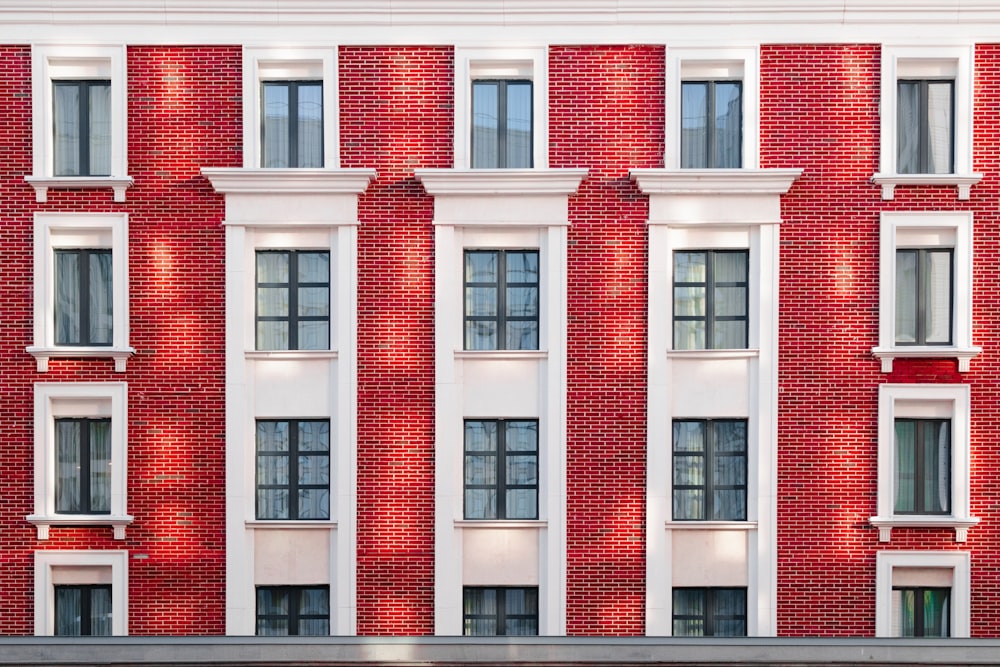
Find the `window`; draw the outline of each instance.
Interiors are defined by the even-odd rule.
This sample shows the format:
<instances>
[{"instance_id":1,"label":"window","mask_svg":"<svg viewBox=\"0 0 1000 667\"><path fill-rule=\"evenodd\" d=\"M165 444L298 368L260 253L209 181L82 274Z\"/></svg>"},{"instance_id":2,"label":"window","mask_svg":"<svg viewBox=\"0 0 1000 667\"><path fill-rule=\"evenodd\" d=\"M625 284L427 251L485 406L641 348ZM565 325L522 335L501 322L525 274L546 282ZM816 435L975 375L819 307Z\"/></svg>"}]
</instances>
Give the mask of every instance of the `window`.
<instances>
[{"instance_id":1,"label":"window","mask_svg":"<svg viewBox=\"0 0 1000 667\"><path fill-rule=\"evenodd\" d=\"M54 176L111 176L111 84L109 80L86 80L80 81L59 80L53 81L54 155Z\"/></svg>"},{"instance_id":2,"label":"window","mask_svg":"<svg viewBox=\"0 0 1000 667\"><path fill-rule=\"evenodd\" d=\"M466 350L537 350L539 346L539 255L537 250L466 250L464 254L465 324L464 344Z\"/></svg>"},{"instance_id":3,"label":"window","mask_svg":"<svg viewBox=\"0 0 1000 667\"><path fill-rule=\"evenodd\" d=\"M256 344L257 350L327 350L330 346L330 256L329 251L297 250L261 250L256 253Z\"/></svg>"},{"instance_id":4,"label":"window","mask_svg":"<svg viewBox=\"0 0 1000 667\"><path fill-rule=\"evenodd\" d=\"M950 637L949 627L950 613L949 607L950 588L918 588L893 588L892 595L893 620L894 636L905 637Z\"/></svg>"},{"instance_id":5,"label":"window","mask_svg":"<svg viewBox=\"0 0 1000 667\"><path fill-rule=\"evenodd\" d=\"M62 585L54 587L55 597L55 636L112 636L112 591L110 585Z\"/></svg>"},{"instance_id":6,"label":"window","mask_svg":"<svg viewBox=\"0 0 1000 667\"><path fill-rule=\"evenodd\" d=\"M465 420L465 519L538 519L538 420Z\"/></svg>"},{"instance_id":7,"label":"window","mask_svg":"<svg viewBox=\"0 0 1000 667\"><path fill-rule=\"evenodd\" d=\"M747 512L747 420L673 420L673 519L681 520L745 521Z\"/></svg>"},{"instance_id":8,"label":"window","mask_svg":"<svg viewBox=\"0 0 1000 667\"><path fill-rule=\"evenodd\" d=\"M895 426L896 449L895 510L896 514L947 514L950 510L951 419L896 419Z\"/></svg>"},{"instance_id":9,"label":"window","mask_svg":"<svg viewBox=\"0 0 1000 667\"><path fill-rule=\"evenodd\" d=\"M57 345L111 345L113 341L113 281L112 252L107 249L56 249L55 254L55 288L56 292L55 311L55 341Z\"/></svg>"},{"instance_id":10,"label":"window","mask_svg":"<svg viewBox=\"0 0 1000 667\"><path fill-rule=\"evenodd\" d=\"M674 349L747 349L748 331L748 250L679 250L674 252L673 281L674 292L673 307Z\"/></svg>"},{"instance_id":11,"label":"window","mask_svg":"<svg viewBox=\"0 0 1000 667\"><path fill-rule=\"evenodd\" d=\"M713 81L684 81L681 85L681 168L738 168L742 166L742 81Z\"/></svg>"},{"instance_id":12,"label":"window","mask_svg":"<svg viewBox=\"0 0 1000 667\"><path fill-rule=\"evenodd\" d=\"M256 635L261 636L330 636L330 619L329 586L298 587L281 586L279 587L257 587L256 592Z\"/></svg>"},{"instance_id":13,"label":"window","mask_svg":"<svg viewBox=\"0 0 1000 667\"><path fill-rule=\"evenodd\" d=\"M472 82L472 168L531 168L532 164L532 84L531 80L479 79Z\"/></svg>"},{"instance_id":14,"label":"window","mask_svg":"<svg viewBox=\"0 0 1000 667\"><path fill-rule=\"evenodd\" d=\"M673 636L728 637L746 637L747 631L746 588L673 588Z\"/></svg>"},{"instance_id":15,"label":"window","mask_svg":"<svg viewBox=\"0 0 1000 667\"><path fill-rule=\"evenodd\" d=\"M464 625L464 636L538 636L538 589L534 587L466 587L463 589Z\"/></svg>"},{"instance_id":16,"label":"window","mask_svg":"<svg viewBox=\"0 0 1000 667\"><path fill-rule=\"evenodd\" d=\"M330 518L330 424L328 420L257 420L257 519L288 520L326 520Z\"/></svg>"},{"instance_id":17,"label":"window","mask_svg":"<svg viewBox=\"0 0 1000 667\"><path fill-rule=\"evenodd\" d=\"M63 418L55 420L55 460L56 468L55 491L56 513L91 514L110 514L111 448L111 419Z\"/></svg>"},{"instance_id":18,"label":"window","mask_svg":"<svg viewBox=\"0 0 1000 667\"><path fill-rule=\"evenodd\" d=\"M954 80L900 79L898 83L897 122L897 169L900 174L954 173Z\"/></svg>"},{"instance_id":19,"label":"window","mask_svg":"<svg viewBox=\"0 0 1000 667\"><path fill-rule=\"evenodd\" d=\"M953 248L907 248L896 250L896 318L895 339L897 345L950 345L952 341L953 299Z\"/></svg>"},{"instance_id":20,"label":"window","mask_svg":"<svg viewBox=\"0 0 1000 667\"><path fill-rule=\"evenodd\" d=\"M323 167L323 86L322 81L263 81L262 86L262 168Z\"/></svg>"}]
</instances>

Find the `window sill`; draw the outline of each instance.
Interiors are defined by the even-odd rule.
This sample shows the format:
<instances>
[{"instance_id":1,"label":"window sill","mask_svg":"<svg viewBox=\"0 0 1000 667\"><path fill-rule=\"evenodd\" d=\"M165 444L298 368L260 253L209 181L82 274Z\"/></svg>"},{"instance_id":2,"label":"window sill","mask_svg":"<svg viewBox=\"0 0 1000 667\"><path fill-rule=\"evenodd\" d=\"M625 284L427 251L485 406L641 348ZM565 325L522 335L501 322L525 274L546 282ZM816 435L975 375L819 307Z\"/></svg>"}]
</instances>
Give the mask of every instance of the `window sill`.
<instances>
[{"instance_id":1,"label":"window sill","mask_svg":"<svg viewBox=\"0 0 1000 667\"><path fill-rule=\"evenodd\" d=\"M969 528L979 523L979 519L972 517L939 516L929 515L910 516L873 517L869 519L870 524L879 528L879 542L889 542L891 538L891 532L893 528L953 528L955 532L955 542L966 542L967 534Z\"/></svg>"},{"instance_id":2,"label":"window sill","mask_svg":"<svg viewBox=\"0 0 1000 667\"><path fill-rule=\"evenodd\" d=\"M455 520L454 524L456 528L493 529L542 529L547 528L548 522L545 520L508 520L504 519L488 520L475 520L463 519L461 520Z\"/></svg>"},{"instance_id":3,"label":"window sill","mask_svg":"<svg viewBox=\"0 0 1000 667\"><path fill-rule=\"evenodd\" d=\"M336 529L339 523L335 520L261 520L256 519L245 521L245 527L252 529L265 529L269 528L286 529L300 529L321 528Z\"/></svg>"},{"instance_id":4,"label":"window sill","mask_svg":"<svg viewBox=\"0 0 1000 667\"><path fill-rule=\"evenodd\" d=\"M249 360L291 360L314 359L334 359L338 358L338 352L334 350L283 350L267 351L249 350L245 352L245 358Z\"/></svg>"},{"instance_id":5,"label":"window sill","mask_svg":"<svg viewBox=\"0 0 1000 667\"><path fill-rule=\"evenodd\" d=\"M548 352L540 350L479 350L475 351L465 350L455 350L455 359L544 359L548 357Z\"/></svg>"},{"instance_id":6,"label":"window sill","mask_svg":"<svg viewBox=\"0 0 1000 667\"><path fill-rule=\"evenodd\" d=\"M59 347L29 347L25 350L36 359L38 372L48 372L48 362L50 358L113 358L115 365L115 372L126 372L126 361L135 353L135 349L131 347L118 348L112 347L88 347L63 346Z\"/></svg>"},{"instance_id":7,"label":"window sill","mask_svg":"<svg viewBox=\"0 0 1000 667\"><path fill-rule=\"evenodd\" d=\"M94 189L109 188L113 190L113 200L120 203L126 201L125 193L127 188L131 187L134 182L132 177L128 176L121 177L111 176L105 176L91 177L87 176L75 177L28 176L24 178L36 191L36 202L41 203L47 202L47 194L49 189Z\"/></svg>"},{"instance_id":8,"label":"window sill","mask_svg":"<svg viewBox=\"0 0 1000 667\"><path fill-rule=\"evenodd\" d=\"M922 346L921 346L893 347L889 348L879 347L872 348L872 354L881 361L881 369L884 374L892 371L894 358L954 358L958 360L958 372L968 372L970 368L970 360L982 351L981 347Z\"/></svg>"},{"instance_id":9,"label":"window sill","mask_svg":"<svg viewBox=\"0 0 1000 667\"><path fill-rule=\"evenodd\" d=\"M871 179L872 183L882 186L882 200L893 200L895 186L953 185L958 189L958 200L969 200L971 187L979 182L983 178L982 174L901 174L875 173Z\"/></svg>"},{"instance_id":10,"label":"window sill","mask_svg":"<svg viewBox=\"0 0 1000 667\"><path fill-rule=\"evenodd\" d=\"M749 359L759 357L760 352L759 349L710 349L688 350L678 350L668 349L666 354L668 358L705 359Z\"/></svg>"},{"instance_id":11,"label":"window sill","mask_svg":"<svg viewBox=\"0 0 1000 667\"><path fill-rule=\"evenodd\" d=\"M37 540L48 540L50 526L67 526L71 527L88 526L112 526L114 540L124 540L126 527L133 522L134 517L129 515L107 515L103 514L97 515L92 514L88 515L27 515L26 520L37 527Z\"/></svg>"},{"instance_id":12,"label":"window sill","mask_svg":"<svg viewBox=\"0 0 1000 667\"><path fill-rule=\"evenodd\" d=\"M667 530L739 530L752 531L757 530L758 524L756 521L677 521L672 520L664 522Z\"/></svg>"}]
</instances>

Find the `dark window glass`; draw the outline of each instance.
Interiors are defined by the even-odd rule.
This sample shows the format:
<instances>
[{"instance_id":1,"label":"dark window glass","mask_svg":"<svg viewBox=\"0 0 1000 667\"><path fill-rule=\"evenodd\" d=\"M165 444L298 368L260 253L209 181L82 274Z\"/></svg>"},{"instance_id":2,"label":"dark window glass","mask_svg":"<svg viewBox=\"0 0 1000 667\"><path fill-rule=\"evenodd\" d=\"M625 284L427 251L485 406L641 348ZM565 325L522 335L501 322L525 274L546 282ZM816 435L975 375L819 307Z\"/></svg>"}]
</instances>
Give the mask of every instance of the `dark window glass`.
<instances>
[{"instance_id":1,"label":"dark window glass","mask_svg":"<svg viewBox=\"0 0 1000 667\"><path fill-rule=\"evenodd\" d=\"M55 254L55 345L110 346L113 342L113 323L112 252L108 249L56 249Z\"/></svg>"},{"instance_id":2,"label":"dark window glass","mask_svg":"<svg viewBox=\"0 0 1000 667\"><path fill-rule=\"evenodd\" d=\"M330 624L329 586L298 587L286 586L278 587L257 587L256 592L256 635L261 636L330 636Z\"/></svg>"},{"instance_id":3,"label":"dark window glass","mask_svg":"<svg viewBox=\"0 0 1000 667\"><path fill-rule=\"evenodd\" d=\"M111 486L111 419L65 418L55 420L55 502L56 512L67 514L110 514Z\"/></svg>"},{"instance_id":4,"label":"dark window glass","mask_svg":"<svg viewBox=\"0 0 1000 667\"><path fill-rule=\"evenodd\" d=\"M896 345L950 345L952 341L953 299L953 248L937 248L933 249L897 249L896 254L896 286L895 339Z\"/></svg>"},{"instance_id":5,"label":"dark window glass","mask_svg":"<svg viewBox=\"0 0 1000 667\"><path fill-rule=\"evenodd\" d=\"M465 454L464 461L465 519L536 519L538 515L538 422L534 420L466 420L465 425Z\"/></svg>"},{"instance_id":6,"label":"dark window glass","mask_svg":"<svg viewBox=\"0 0 1000 667\"><path fill-rule=\"evenodd\" d=\"M674 252L673 281L673 305L674 349L746 349L748 344L748 250L685 250Z\"/></svg>"},{"instance_id":7,"label":"dark window glass","mask_svg":"<svg viewBox=\"0 0 1000 667\"><path fill-rule=\"evenodd\" d=\"M268 520L324 520L330 518L330 424L328 420L257 420L256 450L257 518Z\"/></svg>"},{"instance_id":8,"label":"dark window glass","mask_svg":"<svg viewBox=\"0 0 1000 667\"><path fill-rule=\"evenodd\" d=\"M893 588L893 618L896 637L950 637L950 588L904 588Z\"/></svg>"},{"instance_id":9,"label":"dark window glass","mask_svg":"<svg viewBox=\"0 0 1000 667\"><path fill-rule=\"evenodd\" d=\"M463 591L464 621L464 636L538 636L538 590L534 587L465 587Z\"/></svg>"},{"instance_id":10,"label":"dark window glass","mask_svg":"<svg viewBox=\"0 0 1000 667\"><path fill-rule=\"evenodd\" d=\"M261 350L328 350L330 346L330 255L328 251L296 250L262 250L256 252L256 349Z\"/></svg>"},{"instance_id":11,"label":"dark window glass","mask_svg":"<svg viewBox=\"0 0 1000 667\"><path fill-rule=\"evenodd\" d=\"M673 520L746 521L747 497L747 420L673 420Z\"/></svg>"},{"instance_id":12,"label":"dark window glass","mask_svg":"<svg viewBox=\"0 0 1000 667\"><path fill-rule=\"evenodd\" d=\"M266 168L318 168L324 165L323 144L323 87L321 81L267 81L262 83L262 166Z\"/></svg>"},{"instance_id":13,"label":"dark window glass","mask_svg":"<svg viewBox=\"0 0 1000 667\"><path fill-rule=\"evenodd\" d=\"M111 172L111 88L109 80L53 80L54 144L53 167L55 176L109 176Z\"/></svg>"},{"instance_id":14,"label":"dark window glass","mask_svg":"<svg viewBox=\"0 0 1000 667\"><path fill-rule=\"evenodd\" d=\"M465 293L464 316L464 345L466 350L537 350L539 346L539 256L537 250L466 250L464 254L464 287Z\"/></svg>"},{"instance_id":15,"label":"dark window glass","mask_svg":"<svg viewBox=\"0 0 1000 667\"><path fill-rule=\"evenodd\" d=\"M532 82L528 80L474 80L472 87L472 168L529 168L533 166Z\"/></svg>"},{"instance_id":16,"label":"dark window glass","mask_svg":"<svg viewBox=\"0 0 1000 667\"><path fill-rule=\"evenodd\" d=\"M681 137L681 168L738 168L742 166L742 81L684 81L681 86L681 114L682 118Z\"/></svg>"},{"instance_id":17,"label":"dark window glass","mask_svg":"<svg viewBox=\"0 0 1000 667\"><path fill-rule=\"evenodd\" d=\"M673 588L673 636L734 637L745 637L747 633L746 588Z\"/></svg>"},{"instance_id":18,"label":"dark window glass","mask_svg":"<svg viewBox=\"0 0 1000 667\"><path fill-rule=\"evenodd\" d=\"M898 80L897 132L897 169L899 174L938 174L954 172L954 80Z\"/></svg>"},{"instance_id":19,"label":"dark window glass","mask_svg":"<svg viewBox=\"0 0 1000 667\"><path fill-rule=\"evenodd\" d=\"M896 480L895 514L946 514L950 513L951 435L951 419L895 419Z\"/></svg>"},{"instance_id":20,"label":"dark window glass","mask_svg":"<svg viewBox=\"0 0 1000 667\"><path fill-rule=\"evenodd\" d=\"M110 585L56 585L54 590L55 634L59 636L112 636L112 601Z\"/></svg>"}]
</instances>

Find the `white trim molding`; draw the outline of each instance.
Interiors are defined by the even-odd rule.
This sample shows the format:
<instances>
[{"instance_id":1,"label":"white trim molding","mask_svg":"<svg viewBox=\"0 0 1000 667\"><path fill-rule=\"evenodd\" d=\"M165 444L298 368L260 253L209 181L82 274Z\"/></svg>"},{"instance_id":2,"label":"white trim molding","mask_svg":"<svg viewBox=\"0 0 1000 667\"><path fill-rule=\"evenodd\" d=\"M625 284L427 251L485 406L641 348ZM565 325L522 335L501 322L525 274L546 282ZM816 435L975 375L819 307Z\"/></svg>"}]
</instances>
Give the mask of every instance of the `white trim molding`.
<instances>
[{"instance_id":1,"label":"white trim molding","mask_svg":"<svg viewBox=\"0 0 1000 667\"><path fill-rule=\"evenodd\" d=\"M128 636L128 550L88 551L67 551L45 550L34 552L34 636L52 636L55 632L55 595L54 586L58 584L81 584L110 583L112 590L112 636Z\"/></svg>"},{"instance_id":2,"label":"white trim molding","mask_svg":"<svg viewBox=\"0 0 1000 667\"><path fill-rule=\"evenodd\" d=\"M929 570L939 570L951 579L950 614L950 638L969 638L971 629L971 558L969 552L959 551L882 551L876 553L876 572L875 637L892 637L893 633L891 596L895 577L907 570L915 571L927 575Z\"/></svg>"}]
</instances>

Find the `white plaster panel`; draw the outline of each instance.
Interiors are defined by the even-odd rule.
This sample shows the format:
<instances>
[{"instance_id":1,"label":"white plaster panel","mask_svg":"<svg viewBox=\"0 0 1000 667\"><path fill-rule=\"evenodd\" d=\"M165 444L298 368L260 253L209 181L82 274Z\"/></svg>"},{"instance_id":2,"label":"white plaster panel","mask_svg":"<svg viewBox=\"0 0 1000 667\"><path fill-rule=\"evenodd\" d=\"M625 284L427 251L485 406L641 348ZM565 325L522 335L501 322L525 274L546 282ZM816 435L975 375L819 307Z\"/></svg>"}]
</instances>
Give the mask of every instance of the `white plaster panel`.
<instances>
[{"instance_id":1,"label":"white plaster panel","mask_svg":"<svg viewBox=\"0 0 1000 667\"><path fill-rule=\"evenodd\" d=\"M772 194L747 193L743 194L728 194L724 196L707 196L694 193L690 194L672 194L666 197L651 197L649 219L651 224L676 223L708 224L713 223L772 223L780 220L780 199Z\"/></svg>"},{"instance_id":2,"label":"white plaster panel","mask_svg":"<svg viewBox=\"0 0 1000 667\"><path fill-rule=\"evenodd\" d=\"M479 529L466 527L462 530L463 538L463 584L496 586L513 585L539 585L539 534L537 529L512 528L506 529L492 527Z\"/></svg>"},{"instance_id":3,"label":"white plaster panel","mask_svg":"<svg viewBox=\"0 0 1000 667\"><path fill-rule=\"evenodd\" d=\"M255 415L259 417L279 417L286 418L309 417L322 417L330 415L332 402L330 376L337 373L337 361L322 359L268 359L252 363L255 388Z\"/></svg>"},{"instance_id":4,"label":"white plaster panel","mask_svg":"<svg viewBox=\"0 0 1000 667\"><path fill-rule=\"evenodd\" d=\"M330 583L330 529L296 529L288 530L276 529L256 529L254 537L254 581L256 585L305 585Z\"/></svg>"},{"instance_id":5,"label":"white plaster panel","mask_svg":"<svg viewBox=\"0 0 1000 667\"><path fill-rule=\"evenodd\" d=\"M457 366L457 371L463 378L463 415L469 417L534 417L540 415L539 382L542 359L506 359L464 359Z\"/></svg>"},{"instance_id":6,"label":"white plaster panel","mask_svg":"<svg viewBox=\"0 0 1000 667\"><path fill-rule=\"evenodd\" d=\"M290 223L341 224L349 224L357 221L357 194L327 194L319 195L294 192L285 194L271 192L258 194L244 193L226 196L226 221L237 221L241 223L268 222L280 221Z\"/></svg>"},{"instance_id":7,"label":"white plaster panel","mask_svg":"<svg viewBox=\"0 0 1000 667\"><path fill-rule=\"evenodd\" d=\"M672 542L672 566L673 586L691 586L740 587L748 585L748 530L688 530L673 531Z\"/></svg>"},{"instance_id":8,"label":"white plaster panel","mask_svg":"<svg viewBox=\"0 0 1000 667\"><path fill-rule=\"evenodd\" d=\"M537 227L544 221L566 221L568 217L568 199L563 196L542 195L536 196L520 194L516 196L499 195L441 196L435 198L435 224L467 225L480 223L499 224L510 224L514 226L532 225Z\"/></svg>"},{"instance_id":9,"label":"white plaster panel","mask_svg":"<svg viewBox=\"0 0 1000 667\"><path fill-rule=\"evenodd\" d=\"M674 358L670 359L672 387L671 392L672 402L671 415L675 417L736 417L749 415L750 360L744 358L730 359L695 359Z\"/></svg>"}]
</instances>

